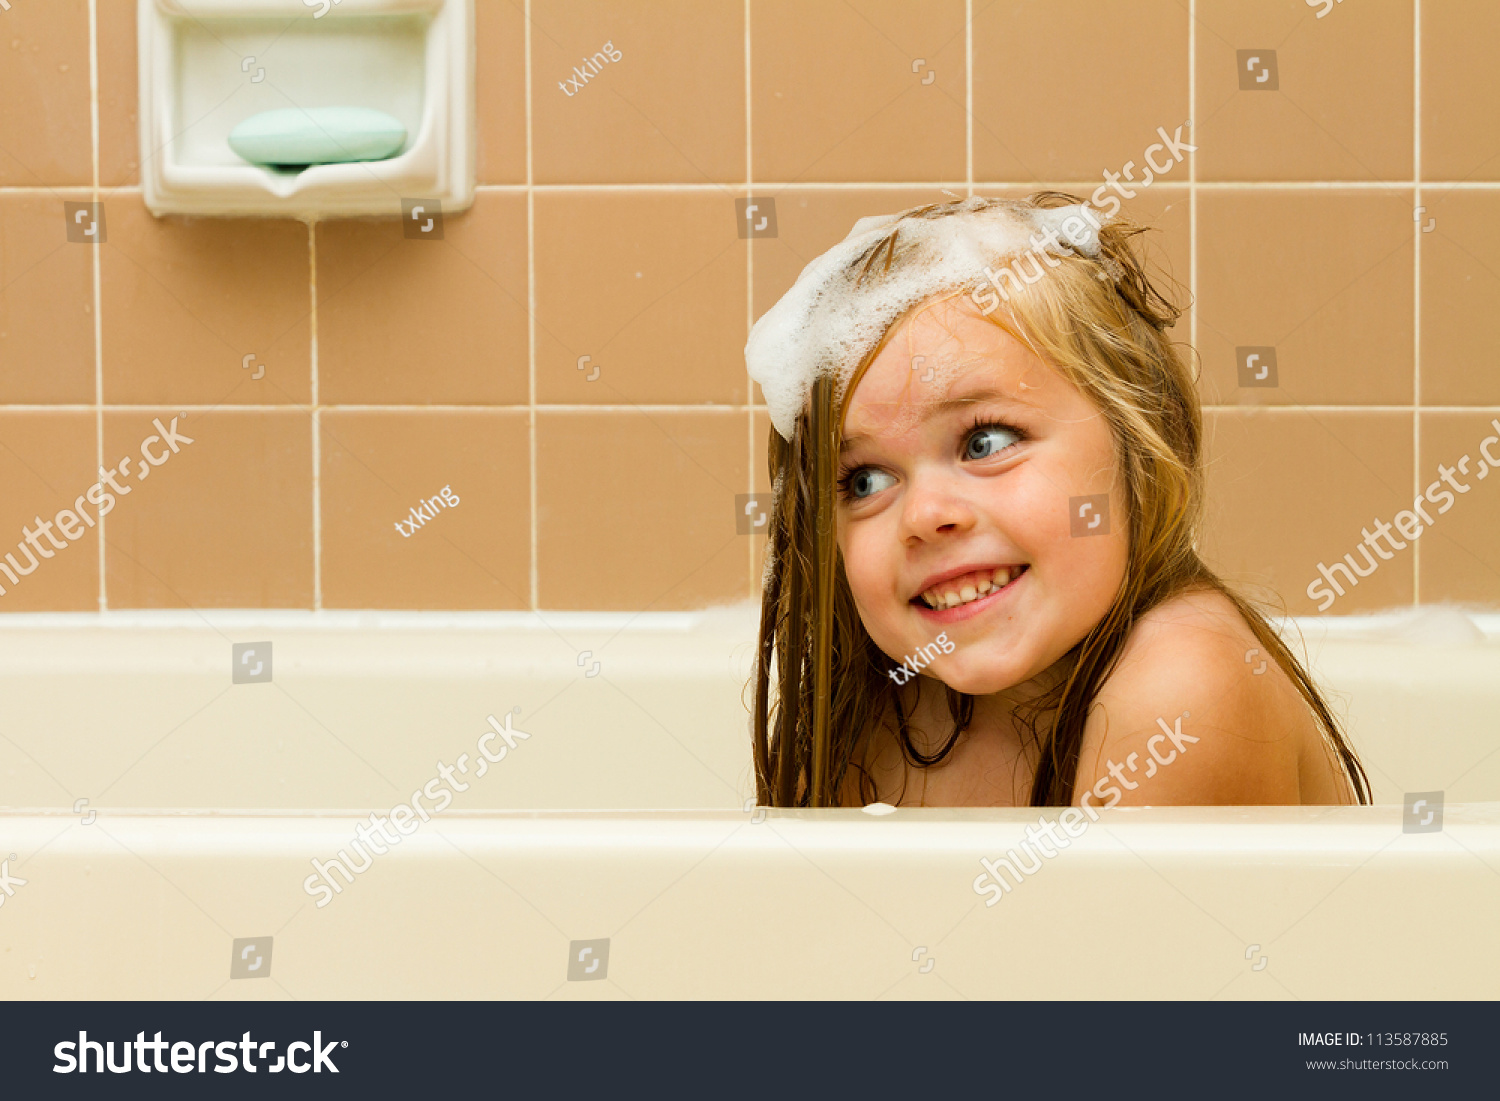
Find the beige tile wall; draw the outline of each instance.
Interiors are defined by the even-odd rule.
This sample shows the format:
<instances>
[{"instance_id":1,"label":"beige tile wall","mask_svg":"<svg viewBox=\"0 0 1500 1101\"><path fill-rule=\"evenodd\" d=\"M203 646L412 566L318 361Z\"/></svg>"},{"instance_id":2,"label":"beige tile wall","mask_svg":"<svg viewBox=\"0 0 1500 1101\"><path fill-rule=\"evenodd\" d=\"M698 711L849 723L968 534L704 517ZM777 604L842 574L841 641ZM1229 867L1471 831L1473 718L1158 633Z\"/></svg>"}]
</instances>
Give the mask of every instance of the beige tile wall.
<instances>
[{"instance_id":1,"label":"beige tile wall","mask_svg":"<svg viewBox=\"0 0 1500 1101\"><path fill-rule=\"evenodd\" d=\"M1500 281L1500 73L1489 54L1500 33L1500 8L1488 0L1351 0L1326 11L1301 0L477 0L478 193L471 211L448 217L442 242L405 240L393 219L299 221L150 216L139 193L134 0L46 0L0 8L0 550L63 508L173 417L192 440L117 501L113 511L0 595L3 610L165 607L682 609L747 598L757 590L761 539L736 533L734 496L765 488L765 414L743 371L747 326L858 217L968 193L1015 195L1048 185L1086 194L1178 124L1199 150L1126 206L1156 229L1150 253L1195 299L1175 331L1200 351L1211 468L1208 555L1229 577L1310 613L1305 587L1315 576L1467 454L1468 488L1425 536L1347 593L1335 612L1447 599L1500 603L1500 479L1478 482L1479 449L1500 409L1495 312ZM108 239L97 248L66 242L63 202L103 201ZM1269 390L1238 385L1237 347L1275 346L1280 385ZM776 237L741 239L734 199L775 200ZM1238 51L1275 52L1277 89L1240 90ZM558 83L608 40L623 56L570 96ZM408 532L398 521L447 485L461 503Z\"/></svg>"}]
</instances>

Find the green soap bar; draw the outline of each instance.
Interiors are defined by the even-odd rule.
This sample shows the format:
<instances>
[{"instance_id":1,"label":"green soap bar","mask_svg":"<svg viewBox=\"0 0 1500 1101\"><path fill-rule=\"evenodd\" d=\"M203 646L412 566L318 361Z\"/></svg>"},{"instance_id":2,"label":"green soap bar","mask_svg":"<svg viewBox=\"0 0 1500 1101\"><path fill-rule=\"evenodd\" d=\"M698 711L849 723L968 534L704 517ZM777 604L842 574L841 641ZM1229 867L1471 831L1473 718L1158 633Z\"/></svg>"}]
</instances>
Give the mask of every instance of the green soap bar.
<instances>
[{"instance_id":1,"label":"green soap bar","mask_svg":"<svg viewBox=\"0 0 1500 1101\"><path fill-rule=\"evenodd\" d=\"M255 164L304 166L316 164L379 160L394 156L405 142L407 130L398 120L378 110L359 107L324 107L311 109L293 108L271 110L249 117L236 126L228 137L228 144L238 155Z\"/></svg>"}]
</instances>

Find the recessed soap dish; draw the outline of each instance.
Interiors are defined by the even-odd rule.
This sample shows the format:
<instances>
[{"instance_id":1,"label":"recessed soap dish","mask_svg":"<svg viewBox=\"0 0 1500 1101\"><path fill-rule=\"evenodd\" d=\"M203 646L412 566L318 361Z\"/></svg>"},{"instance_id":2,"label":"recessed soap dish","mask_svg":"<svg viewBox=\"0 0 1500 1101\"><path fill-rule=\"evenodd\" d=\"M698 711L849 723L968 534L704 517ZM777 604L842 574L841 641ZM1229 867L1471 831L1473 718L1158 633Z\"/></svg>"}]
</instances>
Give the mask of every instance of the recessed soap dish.
<instances>
[{"instance_id":1,"label":"recessed soap dish","mask_svg":"<svg viewBox=\"0 0 1500 1101\"><path fill-rule=\"evenodd\" d=\"M474 186L474 123L473 0L339 0L336 5L287 0L138 0L142 188L147 207L155 214L257 215L306 218L369 214L402 214L402 199L436 200L446 212L464 210L472 203ZM358 158L326 159L328 148L298 151L317 163L252 163L230 146L229 135L248 120L273 113L304 120ZM329 120L364 120L350 130L330 129Z\"/></svg>"}]
</instances>

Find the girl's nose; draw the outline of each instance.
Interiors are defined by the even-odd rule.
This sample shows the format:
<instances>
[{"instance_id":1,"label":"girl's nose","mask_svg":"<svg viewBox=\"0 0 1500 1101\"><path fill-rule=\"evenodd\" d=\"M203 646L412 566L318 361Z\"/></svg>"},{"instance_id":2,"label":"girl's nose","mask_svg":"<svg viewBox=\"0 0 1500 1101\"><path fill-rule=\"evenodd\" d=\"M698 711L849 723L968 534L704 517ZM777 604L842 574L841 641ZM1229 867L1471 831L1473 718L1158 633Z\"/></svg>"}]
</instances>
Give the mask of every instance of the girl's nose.
<instances>
[{"instance_id":1,"label":"girl's nose","mask_svg":"<svg viewBox=\"0 0 1500 1101\"><path fill-rule=\"evenodd\" d=\"M962 533L974 527L976 511L954 479L937 470L917 470L910 479L904 495L902 517L902 538L907 541L932 539L942 535Z\"/></svg>"}]
</instances>

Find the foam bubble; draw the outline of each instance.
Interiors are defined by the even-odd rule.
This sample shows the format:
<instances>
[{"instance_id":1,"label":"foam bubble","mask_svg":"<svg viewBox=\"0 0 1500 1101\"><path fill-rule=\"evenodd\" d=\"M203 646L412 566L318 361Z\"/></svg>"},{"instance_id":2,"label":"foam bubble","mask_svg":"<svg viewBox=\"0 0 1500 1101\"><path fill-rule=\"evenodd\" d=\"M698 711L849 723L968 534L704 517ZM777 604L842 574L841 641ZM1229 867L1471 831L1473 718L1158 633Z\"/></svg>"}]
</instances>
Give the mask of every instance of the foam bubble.
<instances>
[{"instance_id":1,"label":"foam bubble","mask_svg":"<svg viewBox=\"0 0 1500 1101\"><path fill-rule=\"evenodd\" d=\"M753 325L745 350L748 373L763 389L771 421L784 438L790 439L816 377L833 376L842 390L858 365L902 313L938 293L973 287L985 279L985 269L1027 251L1072 255L1073 248L1095 258L1099 249L1098 229L1108 218L1084 204L1042 209L1023 202L974 196L943 208L959 211L935 217L908 211L860 218L843 241L809 263L783 297ZM900 266L886 273L890 245L877 245L897 227Z\"/></svg>"}]
</instances>

